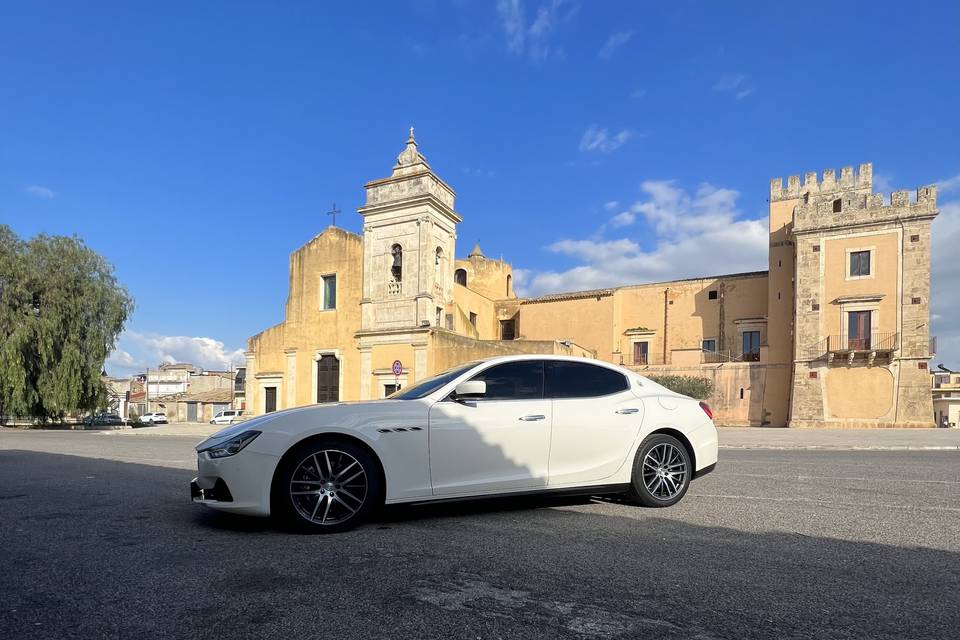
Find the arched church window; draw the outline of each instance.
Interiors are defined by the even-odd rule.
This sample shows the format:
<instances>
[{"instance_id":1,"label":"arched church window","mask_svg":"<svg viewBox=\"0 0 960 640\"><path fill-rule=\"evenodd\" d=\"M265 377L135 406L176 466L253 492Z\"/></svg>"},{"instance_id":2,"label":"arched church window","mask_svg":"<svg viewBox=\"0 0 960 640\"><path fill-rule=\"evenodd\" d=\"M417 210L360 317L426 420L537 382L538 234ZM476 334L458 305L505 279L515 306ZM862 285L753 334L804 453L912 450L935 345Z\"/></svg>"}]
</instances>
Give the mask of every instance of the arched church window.
<instances>
[{"instance_id":1,"label":"arched church window","mask_svg":"<svg viewBox=\"0 0 960 640\"><path fill-rule=\"evenodd\" d=\"M511 294L512 280L512 275L508 274L506 278L506 295L508 298Z\"/></svg>"},{"instance_id":2,"label":"arched church window","mask_svg":"<svg viewBox=\"0 0 960 640\"><path fill-rule=\"evenodd\" d=\"M398 283L402 282L402 263L403 259L402 254L402 247L398 244L394 244L391 249L392 261L391 272L392 280Z\"/></svg>"},{"instance_id":3,"label":"arched church window","mask_svg":"<svg viewBox=\"0 0 960 640\"><path fill-rule=\"evenodd\" d=\"M460 285L466 287L467 285L467 275L466 270L461 268L455 271L455 282Z\"/></svg>"}]
</instances>

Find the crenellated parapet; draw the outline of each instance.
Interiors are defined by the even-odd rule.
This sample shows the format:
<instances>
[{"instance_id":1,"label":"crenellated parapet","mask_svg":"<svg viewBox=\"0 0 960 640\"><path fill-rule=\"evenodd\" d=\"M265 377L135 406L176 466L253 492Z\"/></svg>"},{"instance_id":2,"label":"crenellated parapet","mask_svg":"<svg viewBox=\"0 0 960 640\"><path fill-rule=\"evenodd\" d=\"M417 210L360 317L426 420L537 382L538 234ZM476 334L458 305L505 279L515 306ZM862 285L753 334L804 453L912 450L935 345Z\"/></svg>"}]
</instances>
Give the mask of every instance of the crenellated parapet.
<instances>
[{"instance_id":1,"label":"crenellated parapet","mask_svg":"<svg viewBox=\"0 0 960 640\"><path fill-rule=\"evenodd\" d=\"M770 185L770 202L794 199L812 195L832 194L847 191L855 191L869 193L872 189L872 163L864 163L859 166L859 171L855 172L852 166L842 167L838 178L834 169L827 169L823 172L822 179L818 180L817 172L807 172L804 176L802 185L800 175L788 176L786 187L784 187L783 178L772 179Z\"/></svg>"},{"instance_id":2,"label":"crenellated parapet","mask_svg":"<svg viewBox=\"0 0 960 640\"><path fill-rule=\"evenodd\" d=\"M838 191L827 194L822 193L804 195L794 210L793 234L818 229L856 225L885 223L933 216L937 214L936 202L937 190L935 184L917 188L915 201L911 201L910 192L906 190L894 191L890 196L889 204L885 203L884 194L871 192L863 193L858 190Z\"/></svg>"}]
</instances>

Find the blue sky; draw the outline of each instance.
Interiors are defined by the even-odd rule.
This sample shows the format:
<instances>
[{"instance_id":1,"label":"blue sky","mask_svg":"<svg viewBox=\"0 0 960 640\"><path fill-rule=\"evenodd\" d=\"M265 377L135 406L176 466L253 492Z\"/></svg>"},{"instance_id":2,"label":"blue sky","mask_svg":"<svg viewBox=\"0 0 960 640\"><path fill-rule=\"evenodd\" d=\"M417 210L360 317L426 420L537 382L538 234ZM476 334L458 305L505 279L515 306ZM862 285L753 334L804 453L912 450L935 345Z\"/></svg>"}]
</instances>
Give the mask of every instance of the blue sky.
<instances>
[{"instance_id":1,"label":"blue sky","mask_svg":"<svg viewBox=\"0 0 960 640\"><path fill-rule=\"evenodd\" d=\"M958 79L960 9L956 2L868 3L477 1L445 2L16 2L0 1L0 219L20 234L77 234L111 261L138 305L108 369L120 374L170 356L213 367L242 352L247 337L283 319L289 253L326 227L331 201L344 211L337 224L358 232L363 182L387 175L411 124L432 167L458 192L460 255L478 240L488 255L505 256L518 270L518 283L532 293L766 268L765 212L770 178L873 161L877 185L885 190L941 183L941 215L935 226L933 328L941 337L940 361L960 368L960 303L947 293L960 274L955 255L960 242L960 83Z\"/></svg>"}]
</instances>

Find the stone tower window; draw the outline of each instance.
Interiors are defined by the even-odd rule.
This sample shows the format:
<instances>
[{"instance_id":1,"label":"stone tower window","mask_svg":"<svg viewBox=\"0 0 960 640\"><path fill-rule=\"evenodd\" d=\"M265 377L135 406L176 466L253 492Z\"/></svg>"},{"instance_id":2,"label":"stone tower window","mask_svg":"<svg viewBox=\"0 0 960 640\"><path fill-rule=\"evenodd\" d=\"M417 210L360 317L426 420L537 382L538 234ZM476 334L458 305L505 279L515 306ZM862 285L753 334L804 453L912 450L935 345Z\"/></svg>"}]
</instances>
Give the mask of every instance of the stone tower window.
<instances>
[{"instance_id":1,"label":"stone tower window","mask_svg":"<svg viewBox=\"0 0 960 640\"><path fill-rule=\"evenodd\" d=\"M708 291L708 299L710 300L714 300L718 299L718 291L716 290L712 290Z\"/></svg>"},{"instance_id":2,"label":"stone tower window","mask_svg":"<svg viewBox=\"0 0 960 640\"><path fill-rule=\"evenodd\" d=\"M457 269L454 275L456 283L462 286L467 287L467 274L465 269Z\"/></svg>"},{"instance_id":3,"label":"stone tower window","mask_svg":"<svg viewBox=\"0 0 960 640\"><path fill-rule=\"evenodd\" d=\"M402 282L402 247L398 244L394 244L391 249L392 261L391 272L392 280L398 283Z\"/></svg>"},{"instance_id":4,"label":"stone tower window","mask_svg":"<svg viewBox=\"0 0 960 640\"><path fill-rule=\"evenodd\" d=\"M842 200L840 199L835 199L833 202L833 212L838 213L836 212L841 212L842 208Z\"/></svg>"},{"instance_id":5,"label":"stone tower window","mask_svg":"<svg viewBox=\"0 0 960 640\"><path fill-rule=\"evenodd\" d=\"M511 294L512 282L512 275L508 274L506 278L506 295L508 298Z\"/></svg>"}]
</instances>

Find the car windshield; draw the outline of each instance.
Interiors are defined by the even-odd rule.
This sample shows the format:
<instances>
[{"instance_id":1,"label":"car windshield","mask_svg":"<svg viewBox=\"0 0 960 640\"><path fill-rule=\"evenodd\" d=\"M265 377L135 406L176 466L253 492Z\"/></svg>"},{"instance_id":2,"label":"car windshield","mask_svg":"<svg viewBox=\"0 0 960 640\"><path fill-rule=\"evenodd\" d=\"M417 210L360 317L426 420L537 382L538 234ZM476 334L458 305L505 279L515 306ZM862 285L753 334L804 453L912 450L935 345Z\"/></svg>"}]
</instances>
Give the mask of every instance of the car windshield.
<instances>
[{"instance_id":1,"label":"car windshield","mask_svg":"<svg viewBox=\"0 0 960 640\"><path fill-rule=\"evenodd\" d=\"M401 400L420 399L432 393L448 383L468 370L479 364L479 361L475 361L462 364L431 377L423 380L411 387L396 392L388 397L390 399L397 399Z\"/></svg>"}]
</instances>

